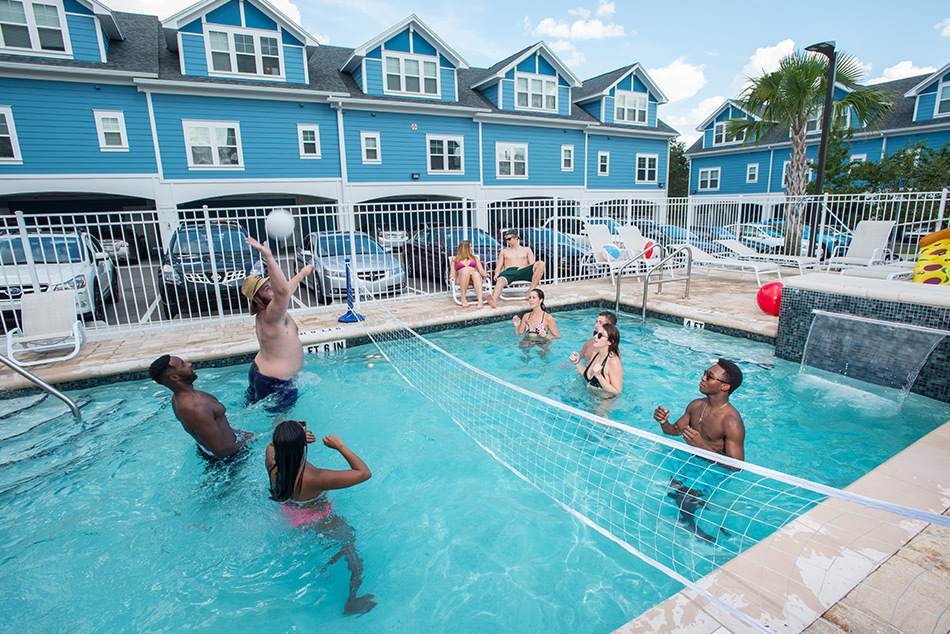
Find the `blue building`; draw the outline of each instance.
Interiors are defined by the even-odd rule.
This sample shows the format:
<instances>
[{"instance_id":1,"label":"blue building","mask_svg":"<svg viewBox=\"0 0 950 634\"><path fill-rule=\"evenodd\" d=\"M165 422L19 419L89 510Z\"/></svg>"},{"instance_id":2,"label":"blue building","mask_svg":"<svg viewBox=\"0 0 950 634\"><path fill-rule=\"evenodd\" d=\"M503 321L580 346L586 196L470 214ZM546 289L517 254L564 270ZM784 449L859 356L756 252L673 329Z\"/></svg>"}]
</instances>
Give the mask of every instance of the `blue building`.
<instances>
[{"instance_id":1,"label":"blue building","mask_svg":"<svg viewBox=\"0 0 950 634\"><path fill-rule=\"evenodd\" d=\"M583 82L541 41L487 68L474 68L414 15L355 49L323 45L264 0L206 0L161 21L153 16L116 12L93 0L10 0L11 12L0 17L0 214L22 209L29 213L145 209L171 214L182 208L367 202L393 200L510 200L534 196L583 200L594 192L599 199L632 195L652 202L665 199L670 139L678 133L658 119L658 107L668 100L637 63Z\"/></svg>"},{"instance_id":2,"label":"blue building","mask_svg":"<svg viewBox=\"0 0 950 634\"><path fill-rule=\"evenodd\" d=\"M791 146L788 130L775 128L758 143L745 143L743 138L730 138L725 132L725 122L732 118L752 118L757 114L744 112L736 102L727 100L696 128L703 135L685 152L690 161L689 194L711 198L717 196L745 196L768 199L780 199L784 197ZM857 117L849 113L847 123L852 128L851 157L853 161L876 161L920 141L936 149L950 141L950 63L935 73L878 84L874 87L892 91L894 105L878 129L862 129ZM817 161L821 121L818 117L809 123L805 154L811 161ZM845 88L837 86L835 96L840 99Z\"/></svg>"}]
</instances>

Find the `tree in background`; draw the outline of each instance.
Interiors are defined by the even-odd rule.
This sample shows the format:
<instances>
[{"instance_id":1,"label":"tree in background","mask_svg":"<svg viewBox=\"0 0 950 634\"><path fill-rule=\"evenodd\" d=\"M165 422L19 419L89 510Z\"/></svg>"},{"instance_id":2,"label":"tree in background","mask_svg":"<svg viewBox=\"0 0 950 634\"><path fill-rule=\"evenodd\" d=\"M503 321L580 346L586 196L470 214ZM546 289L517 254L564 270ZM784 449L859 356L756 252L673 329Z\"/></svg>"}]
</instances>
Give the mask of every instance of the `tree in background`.
<instances>
[{"instance_id":1,"label":"tree in background","mask_svg":"<svg viewBox=\"0 0 950 634\"><path fill-rule=\"evenodd\" d=\"M910 144L895 153L885 156L878 162L865 161L854 165L851 175L854 181L854 191L887 192L909 191L924 192L939 191L950 186L950 143L946 144L937 151L921 142Z\"/></svg>"},{"instance_id":2,"label":"tree in background","mask_svg":"<svg viewBox=\"0 0 950 634\"><path fill-rule=\"evenodd\" d=\"M688 195L689 177L689 163L685 153L686 148L684 142L678 139L674 139L670 141L668 191L668 197L684 197Z\"/></svg>"},{"instance_id":3,"label":"tree in background","mask_svg":"<svg viewBox=\"0 0 950 634\"><path fill-rule=\"evenodd\" d=\"M782 59L778 70L748 79L748 84L736 102L742 109L755 117L731 119L727 122L726 133L730 139L742 134L745 144L759 143L775 128L790 130L791 152L786 191L789 196L797 197L805 194L808 168L805 152L809 120L821 119L828 71L828 59L821 55L797 51ZM862 74L861 65L852 57L843 54L838 56L835 81L849 91L834 103L833 121L844 120L849 109L858 117L861 127L876 127L891 106L890 92L877 88L860 86L858 82ZM797 255L800 251L802 228L801 205L786 205L786 253Z\"/></svg>"},{"instance_id":4,"label":"tree in background","mask_svg":"<svg viewBox=\"0 0 950 634\"><path fill-rule=\"evenodd\" d=\"M852 149L850 143L853 137L852 129L834 125L829 136L829 143L826 158L824 181L824 191L828 193L850 193L855 191L855 181L852 171L853 167L859 164L859 161L852 161ZM815 182L808 182L806 190L808 195L813 195L815 191ZM817 161L810 161L808 167L817 170Z\"/></svg>"}]
</instances>

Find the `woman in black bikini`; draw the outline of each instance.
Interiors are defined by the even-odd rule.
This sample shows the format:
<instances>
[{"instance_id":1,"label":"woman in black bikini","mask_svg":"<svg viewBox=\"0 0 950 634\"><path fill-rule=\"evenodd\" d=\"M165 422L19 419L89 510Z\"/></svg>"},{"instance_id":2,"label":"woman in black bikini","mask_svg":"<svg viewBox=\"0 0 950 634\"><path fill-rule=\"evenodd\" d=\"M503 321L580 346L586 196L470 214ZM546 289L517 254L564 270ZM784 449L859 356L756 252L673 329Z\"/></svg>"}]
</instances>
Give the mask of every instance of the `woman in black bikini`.
<instances>
[{"instance_id":1,"label":"woman in black bikini","mask_svg":"<svg viewBox=\"0 0 950 634\"><path fill-rule=\"evenodd\" d=\"M579 353L575 352L571 354L570 359L577 369L584 377L590 387L604 390L614 395L621 394L623 382L623 371L619 351L619 331L613 324L605 323L594 333L594 355L586 366L582 365Z\"/></svg>"},{"instance_id":2,"label":"woman in black bikini","mask_svg":"<svg viewBox=\"0 0 950 634\"><path fill-rule=\"evenodd\" d=\"M559 335L555 321L552 315L546 311L544 304L544 292L536 288L529 292L526 300L532 310L521 318L515 315L512 319L516 335L530 335L547 339L558 339Z\"/></svg>"},{"instance_id":3,"label":"woman in black bikini","mask_svg":"<svg viewBox=\"0 0 950 634\"><path fill-rule=\"evenodd\" d=\"M372 475L367 465L334 434L322 439L325 446L337 450L349 464L350 469L337 471L315 467L306 460L307 445L316 441L313 433L307 429L304 421L287 420L276 426L273 435L273 440L266 449L265 465L269 475L271 499L285 503L283 511L292 526L311 525L322 534L340 544L340 549L325 566L324 570L334 564L343 556L351 573L348 599L344 607L344 615L367 613L376 605L375 596L371 594L357 595L362 579L363 562L355 548L355 531L342 516L337 515L325 495L326 490L347 488L368 480Z\"/></svg>"}]
</instances>

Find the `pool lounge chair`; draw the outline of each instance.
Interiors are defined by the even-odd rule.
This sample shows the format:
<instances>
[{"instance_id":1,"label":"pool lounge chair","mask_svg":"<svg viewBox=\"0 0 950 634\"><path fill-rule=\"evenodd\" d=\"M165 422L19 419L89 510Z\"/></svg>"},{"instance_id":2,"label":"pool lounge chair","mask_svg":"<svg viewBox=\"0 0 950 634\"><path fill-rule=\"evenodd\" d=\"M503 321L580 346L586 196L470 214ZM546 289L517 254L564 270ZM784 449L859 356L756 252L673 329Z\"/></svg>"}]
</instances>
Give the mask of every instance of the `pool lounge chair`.
<instances>
[{"instance_id":1,"label":"pool lounge chair","mask_svg":"<svg viewBox=\"0 0 950 634\"><path fill-rule=\"evenodd\" d=\"M693 245L676 244L669 247L671 252L688 246L692 253L692 266L704 268L710 270L714 269L719 270L750 273L754 273L758 286L762 285L760 275L775 273L781 282L781 273L777 264L765 262L757 262L735 258L721 257L716 257Z\"/></svg>"},{"instance_id":2,"label":"pool lounge chair","mask_svg":"<svg viewBox=\"0 0 950 634\"><path fill-rule=\"evenodd\" d=\"M21 300L21 328L15 328L7 333L7 356L20 366L30 366L70 359L77 355L85 339L85 331L82 321L77 318L74 289L24 294ZM41 354L56 351L67 351L65 355L28 360L15 357L24 353Z\"/></svg>"},{"instance_id":3,"label":"pool lounge chair","mask_svg":"<svg viewBox=\"0 0 950 634\"><path fill-rule=\"evenodd\" d=\"M800 274L804 274L805 269L814 269L820 272L820 260L816 257L796 256L761 253L738 240L734 239L720 239L716 241L732 253L737 259L761 262L770 262L780 266L797 267Z\"/></svg>"},{"instance_id":4,"label":"pool lounge chair","mask_svg":"<svg viewBox=\"0 0 950 634\"><path fill-rule=\"evenodd\" d=\"M661 261L661 256L662 248L658 246L653 246L652 242L643 236L638 227L634 225L627 225L623 226L618 226L617 230L620 236L626 250L634 257L643 254L637 265L638 269L644 271L653 265ZM646 252L652 249L651 257L646 257ZM647 249L647 243L651 243L650 249Z\"/></svg>"},{"instance_id":5,"label":"pool lounge chair","mask_svg":"<svg viewBox=\"0 0 950 634\"><path fill-rule=\"evenodd\" d=\"M877 264L883 264L890 258L891 252L887 247L890 234L894 226L895 221L874 221L864 220L859 222L852 235L845 254L839 256L835 251L831 255L827 267L829 271L833 268L842 269L853 267L864 267Z\"/></svg>"},{"instance_id":6,"label":"pool lounge chair","mask_svg":"<svg viewBox=\"0 0 950 634\"><path fill-rule=\"evenodd\" d=\"M618 248L619 254L616 258L611 259L606 256L605 250L608 245L616 246L609 228L602 224L584 223L586 228L592 252L588 264L596 268L600 271L606 271L610 276L612 281L616 283L614 275L632 256L630 250Z\"/></svg>"}]
</instances>

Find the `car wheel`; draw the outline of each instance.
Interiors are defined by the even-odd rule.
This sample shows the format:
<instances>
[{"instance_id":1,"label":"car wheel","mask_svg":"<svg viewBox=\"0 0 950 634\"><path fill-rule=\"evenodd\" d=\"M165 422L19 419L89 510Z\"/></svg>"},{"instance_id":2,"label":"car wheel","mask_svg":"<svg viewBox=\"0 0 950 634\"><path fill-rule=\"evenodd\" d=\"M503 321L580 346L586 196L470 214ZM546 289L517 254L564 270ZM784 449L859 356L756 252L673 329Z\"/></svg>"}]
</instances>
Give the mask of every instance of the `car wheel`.
<instances>
[{"instance_id":1,"label":"car wheel","mask_svg":"<svg viewBox=\"0 0 950 634\"><path fill-rule=\"evenodd\" d=\"M97 287L94 291L92 302L92 309L91 314L94 321L105 321L105 300L101 291Z\"/></svg>"}]
</instances>

